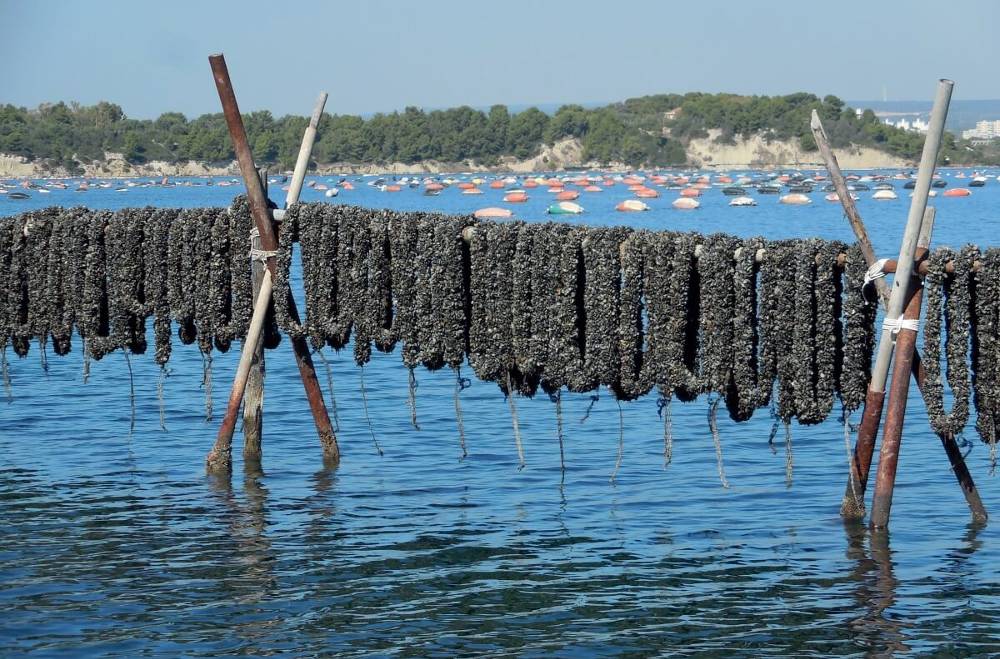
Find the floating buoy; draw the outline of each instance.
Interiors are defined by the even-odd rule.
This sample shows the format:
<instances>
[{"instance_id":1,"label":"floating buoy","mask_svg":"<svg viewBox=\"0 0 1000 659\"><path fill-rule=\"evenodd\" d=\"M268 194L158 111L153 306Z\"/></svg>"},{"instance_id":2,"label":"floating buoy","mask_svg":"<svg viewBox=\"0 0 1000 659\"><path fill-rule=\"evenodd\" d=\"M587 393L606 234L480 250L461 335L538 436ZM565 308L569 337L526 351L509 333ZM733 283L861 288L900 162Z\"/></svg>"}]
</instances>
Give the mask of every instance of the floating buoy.
<instances>
[{"instance_id":1,"label":"floating buoy","mask_svg":"<svg viewBox=\"0 0 1000 659\"><path fill-rule=\"evenodd\" d=\"M749 206L756 206L757 202L751 197L747 196L740 196L732 199L729 203L730 206L744 207Z\"/></svg>"},{"instance_id":2,"label":"floating buoy","mask_svg":"<svg viewBox=\"0 0 1000 659\"><path fill-rule=\"evenodd\" d=\"M476 186L471 182L461 182L457 184L458 188L463 190L470 189L474 188Z\"/></svg>"},{"instance_id":3,"label":"floating buoy","mask_svg":"<svg viewBox=\"0 0 1000 659\"><path fill-rule=\"evenodd\" d=\"M629 212L646 211L650 210L650 207L642 201L633 199L629 199L622 202L616 206L616 210L622 212Z\"/></svg>"},{"instance_id":4,"label":"floating buoy","mask_svg":"<svg viewBox=\"0 0 1000 659\"><path fill-rule=\"evenodd\" d=\"M568 201L560 202L551 206L547 209L547 213L555 215L564 214L579 214L584 212L584 209L578 204Z\"/></svg>"},{"instance_id":5,"label":"floating buoy","mask_svg":"<svg viewBox=\"0 0 1000 659\"><path fill-rule=\"evenodd\" d=\"M812 203L812 200L804 194L800 193L792 193L780 197L779 202L783 204L796 205L807 205Z\"/></svg>"},{"instance_id":6,"label":"floating buoy","mask_svg":"<svg viewBox=\"0 0 1000 659\"><path fill-rule=\"evenodd\" d=\"M504 196L503 201L510 203L522 203L528 201L528 195L523 191L516 190L510 192Z\"/></svg>"},{"instance_id":7,"label":"floating buoy","mask_svg":"<svg viewBox=\"0 0 1000 659\"><path fill-rule=\"evenodd\" d=\"M589 185L584 188L584 192L592 193L595 192L602 192L603 188L600 187L595 185Z\"/></svg>"},{"instance_id":8,"label":"floating buoy","mask_svg":"<svg viewBox=\"0 0 1000 659\"><path fill-rule=\"evenodd\" d=\"M332 188L330 188L325 192L325 196L330 198L338 196L339 190L335 187Z\"/></svg>"},{"instance_id":9,"label":"floating buoy","mask_svg":"<svg viewBox=\"0 0 1000 659\"><path fill-rule=\"evenodd\" d=\"M894 200L898 198L897 194L891 190L878 190L873 194L872 198L876 200Z\"/></svg>"},{"instance_id":10,"label":"floating buoy","mask_svg":"<svg viewBox=\"0 0 1000 659\"><path fill-rule=\"evenodd\" d=\"M971 195L971 191L965 188L952 188L945 191L942 196L947 197L966 197Z\"/></svg>"},{"instance_id":11,"label":"floating buoy","mask_svg":"<svg viewBox=\"0 0 1000 659\"><path fill-rule=\"evenodd\" d=\"M672 206L676 209L683 210L692 210L700 207L700 202L693 198L687 197L679 197L672 202Z\"/></svg>"},{"instance_id":12,"label":"floating buoy","mask_svg":"<svg viewBox=\"0 0 1000 659\"><path fill-rule=\"evenodd\" d=\"M579 192L571 190L561 190L556 196L557 201L573 201L579 197Z\"/></svg>"},{"instance_id":13,"label":"floating buoy","mask_svg":"<svg viewBox=\"0 0 1000 659\"><path fill-rule=\"evenodd\" d=\"M537 188L538 184L535 180L531 179L527 179L524 183L524 187L528 189Z\"/></svg>"},{"instance_id":14,"label":"floating buoy","mask_svg":"<svg viewBox=\"0 0 1000 659\"><path fill-rule=\"evenodd\" d=\"M481 189L474 187L470 187L462 190L462 195L479 195L484 193Z\"/></svg>"},{"instance_id":15,"label":"floating buoy","mask_svg":"<svg viewBox=\"0 0 1000 659\"><path fill-rule=\"evenodd\" d=\"M635 192L635 196L641 198L657 198L660 196L658 192L652 189L643 187Z\"/></svg>"},{"instance_id":16,"label":"floating buoy","mask_svg":"<svg viewBox=\"0 0 1000 659\"><path fill-rule=\"evenodd\" d=\"M701 190L693 187L688 187L690 188L685 188L680 191L680 195L683 197L699 197L701 194Z\"/></svg>"},{"instance_id":17,"label":"floating buoy","mask_svg":"<svg viewBox=\"0 0 1000 659\"><path fill-rule=\"evenodd\" d=\"M511 218L513 214L512 210L495 207L488 207L486 208L478 209L473 214L475 218L482 219Z\"/></svg>"},{"instance_id":18,"label":"floating buoy","mask_svg":"<svg viewBox=\"0 0 1000 659\"><path fill-rule=\"evenodd\" d=\"M490 188L495 189L501 189L505 187L505 185L503 181L499 180L493 180L489 185Z\"/></svg>"}]
</instances>

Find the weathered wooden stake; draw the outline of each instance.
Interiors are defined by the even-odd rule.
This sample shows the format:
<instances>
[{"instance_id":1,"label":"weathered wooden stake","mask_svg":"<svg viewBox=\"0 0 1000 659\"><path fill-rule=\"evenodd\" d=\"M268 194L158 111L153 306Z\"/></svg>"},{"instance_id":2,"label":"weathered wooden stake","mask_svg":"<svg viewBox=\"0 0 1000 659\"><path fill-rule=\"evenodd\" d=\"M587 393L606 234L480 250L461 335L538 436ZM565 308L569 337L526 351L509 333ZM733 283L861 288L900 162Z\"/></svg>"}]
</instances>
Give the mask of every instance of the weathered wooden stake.
<instances>
[{"instance_id":1,"label":"weathered wooden stake","mask_svg":"<svg viewBox=\"0 0 1000 659\"><path fill-rule=\"evenodd\" d=\"M923 219L954 82L942 79L939 83L924 145L914 193L898 259L884 326L869 390L884 391L890 361L895 350L892 385L889 393L888 410L880 452L870 524L872 528L885 528L888 524L894 486L902 428L909 387L917 330L899 324L893 329L892 323L900 319L914 323L919 322L922 287L918 279L914 281L914 258L921 231ZM924 242L929 245L931 227L927 226Z\"/></svg>"},{"instance_id":2,"label":"weathered wooden stake","mask_svg":"<svg viewBox=\"0 0 1000 659\"><path fill-rule=\"evenodd\" d=\"M845 179L830 145L817 111L813 109L811 119L811 130L863 255L868 265L873 267L877 258L862 219L847 188ZM864 496L874 450L874 432L863 441L860 435L851 458L850 472L840 513L845 517L861 519L865 513ZM939 437L975 521L986 521L987 514L957 442L953 436L948 435ZM923 395L925 374L918 351L914 348L912 363L913 375ZM871 416L877 412L880 417L884 400L877 399L877 407L865 408L869 418L862 420L862 427L878 429L879 419ZM884 278L876 278L874 282L884 308L888 303L890 289ZM890 259L883 268L883 272L895 272L896 262ZM920 261L916 270L926 272L926 261ZM923 222L929 221L926 212Z\"/></svg>"},{"instance_id":3,"label":"weathered wooden stake","mask_svg":"<svg viewBox=\"0 0 1000 659\"><path fill-rule=\"evenodd\" d=\"M265 374L265 361L262 338L256 342L250 364L243 407L244 462L259 470L262 454L263 391ZM260 294L261 286L266 269L264 264L258 259L251 259L252 279L252 293L255 304ZM267 170L261 167L257 173L266 197L268 193ZM259 234L254 230L251 239L250 249L255 253L262 249Z\"/></svg>"},{"instance_id":4,"label":"weathered wooden stake","mask_svg":"<svg viewBox=\"0 0 1000 659\"><path fill-rule=\"evenodd\" d=\"M218 54L209 57L210 63L247 192L250 211L261 240L261 246L265 252L276 252L277 241L266 199L259 181L224 57ZM339 450L306 341L302 339L291 341L296 361L323 450L325 462L339 462ZM213 448L207 456L206 465L210 471L231 470L231 442L245 389L247 375L238 371L223 420ZM269 275L262 279L261 297L270 296L270 287L275 271L275 257L269 256L266 264ZM255 344L248 335L241 360L249 354L247 372ZM290 315L298 322L298 314L294 299L291 295L288 301ZM261 304L255 307L255 317Z\"/></svg>"}]
</instances>

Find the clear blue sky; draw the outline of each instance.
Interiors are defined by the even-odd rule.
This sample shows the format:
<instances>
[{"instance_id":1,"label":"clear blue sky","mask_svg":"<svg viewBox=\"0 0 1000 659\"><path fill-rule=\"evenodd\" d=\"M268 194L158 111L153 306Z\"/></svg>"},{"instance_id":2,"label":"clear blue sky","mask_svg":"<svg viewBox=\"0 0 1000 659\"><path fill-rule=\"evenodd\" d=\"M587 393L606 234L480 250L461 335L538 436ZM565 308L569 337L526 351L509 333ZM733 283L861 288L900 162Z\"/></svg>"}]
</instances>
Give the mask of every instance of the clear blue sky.
<instances>
[{"instance_id":1,"label":"clear blue sky","mask_svg":"<svg viewBox=\"0 0 1000 659\"><path fill-rule=\"evenodd\" d=\"M410 105L431 108L459 105L607 102L650 93L698 91L773 94L806 91L849 99L879 99L885 84L890 99L931 99L940 76L956 80L955 99L1000 99L1000 1L916 2L669 2L553 1L261 2L250 0L81 1L0 0L0 102L32 107L45 101L116 102L132 117L148 118L173 109L191 116L220 109L206 56L224 51L242 110L270 109L275 114L308 114L319 90L331 93L327 111L341 113L389 111Z\"/></svg>"}]
</instances>

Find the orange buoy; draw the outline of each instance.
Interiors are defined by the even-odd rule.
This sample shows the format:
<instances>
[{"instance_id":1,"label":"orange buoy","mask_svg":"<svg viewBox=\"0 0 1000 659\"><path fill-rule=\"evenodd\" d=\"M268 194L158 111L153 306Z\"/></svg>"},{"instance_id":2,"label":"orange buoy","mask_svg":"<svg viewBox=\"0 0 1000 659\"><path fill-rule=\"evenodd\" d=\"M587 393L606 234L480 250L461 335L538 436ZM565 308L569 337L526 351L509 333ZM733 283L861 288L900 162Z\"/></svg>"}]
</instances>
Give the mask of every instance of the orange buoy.
<instances>
[{"instance_id":1,"label":"orange buoy","mask_svg":"<svg viewBox=\"0 0 1000 659\"><path fill-rule=\"evenodd\" d=\"M445 186L439 183L428 183L425 187L425 191L431 191L431 192L443 190Z\"/></svg>"},{"instance_id":2,"label":"orange buoy","mask_svg":"<svg viewBox=\"0 0 1000 659\"><path fill-rule=\"evenodd\" d=\"M528 196L525 192L521 191L512 191L503 197L503 201L510 203L522 203L528 201Z\"/></svg>"},{"instance_id":3,"label":"orange buoy","mask_svg":"<svg viewBox=\"0 0 1000 659\"><path fill-rule=\"evenodd\" d=\"M652 189L648 188L643 188L638 190L634 193L636 197L643 198L657 198L660 196L658 192Z\"/></svg>"},{"instance_id":4,"label":"orange buoy","mask_svg":"<svg viewBox=\"0 0 1000 659\"><path fill-rule=\"evenodd\" d=\"M538 187L538 184L535 180L531 179L527 179L524 183L524 187L529 189Z\"/></svg>"},{"instance_id":5,"label":"orange buoy","mask_svg":"<svg viewBox=\"0 0 1000 659\"><path fill-rule=\"evenodd\" d=\"M639 177L629 176L622 179L622 183L626 185L641 185L645 180Z\"/></svg>"},{"instance_id":6,"label":"orange buoy","mask_svg":"<svg viewBox=\"0 0 1000 659\"><path fill-rule=\"evenodd\" d=\"M681 197L676 199L672 202L672 206L676 209L683 210L691 210L696 209L700 206L700 202L693 198Z\"/></svg>"},{"instance_id":7,"label":"orange buoy","mask_svg":"<svg viewBox=\"0 0 1000 659\"><path fill-rule=\"evenodd\" d=\"M402 188L398 185L393 184L395 185L387 185L385 189L386 192L399 192Z\"/></svg>"},{"instance_id":8,"label":"orange buoy","mask_svg":"<svg viewBox=\"0 0 1000 659\"><path fill-rule=\"evenodd\" d=\"M556 178L550 178L544 183L551 188L560 188L564 187L564 183L560 180Z\"/></svg>"},{"instance_id":9,"label":"orange buoy","mask_svg":"<svg viewBox=\"0 0 1000 659\"><path fill-rule=\"evenodd\" d=\"M629 199L620 203L616 206L616 210L622 212L631 212L646 211L650 210L650 207L642 201L633 199Z\"/></svg>"},{"instance_id":10,"label":"orange buoy","mask_svg":"<svg viewBox=\"0 0 1000 659\"><path fill-rule=\"evenodd\" d=\"M597 192L601 192L604 190L600 187L595 185L588 185L588 186L584 188L584 192L591 192L589 193Z\"/></svg>"},{"instance_id":11,"label":"orange buoy","mask_svg":"<svg viewBox=\"0 0 1000 659\"><path fill-rule=\"evenodd\" d=\"M354 188L353 184L348 181L346 181L341 184L341 187L345 190L353 190Z\"/></svg>"},{"instance_id":12,"label":"orange buoy","mask_svg":"<svg viewBox=\"0 0 1000 659\"><path fill-rule=\"evenodd\" d=\"M943 192L942 196L947 197L966 197L971 195L971 191L965 188L952 188Z\"/></svg>"},{"instance_id":13,"label":"orange buoy","mask_svg":"<svg viewBox=\"0 0 1000 659\"><path fill-rule=\"evenodd\" d=\"M603 186L608 187L614 186L616 182L612 179L605 179L602 183Z\"/></svg>"},{"instance_id":14,"label":"orange buoy","mask_svg":"<svg viewBox=\"0 0 1000 659\"><path fill-rule=\"evenodd\" d=\"M475 186L473 183L469 182L460 182L462 183L458 183L457 187L460 189L465 190L474 188Z\"/></svg>"},{"instance_id":15,"label":"orange buoy","mask_svg":"<svg viewBox=\"0 0 1000 659\"><path fill-rule=\"evenodd\" d=\"M683 197L697 197L701 196L701 190L695 187L689 187L681 190L679 194Z\"/></svg>"},{"instance_id":16,"label":"orange buoy","mask_svg":"<svg viewBox=\"0 0 1000 659\"><path fill-rule=\"evenodd\" d=\"M495 207L488 207L486 208L478 209L473 214L475 218L510 218L513 214L512 210Z\"/></svg>"},{"instance_id":17,"label":"orange buoy","mask_svg":"<svg viewBox=\"0 0 1000 659\"><path fill-rule=\"evenodd\" d=\"M505 185L503 181L499 180L493 180L489 185L490 188L495 189L501 189L505 187Z\"/></svg>"},{"instance_id":18,"label":"orange buoy","mask_svg":"<svg viewBox=\"0 0 1000 659\"><path fill-rule=\"evenodd\" d=\"M462 194L467 195L476 195L483 194L483 191L473 186L474 187L467 188L462 190Z\"/></svg>"},{"instance_id":19,"label":"orange buoy","mask_svg":"<svg viewBox=\"0 0 1000 659\"><path fill-rule=\"evenodd\" d=\"M573 201L579 197L579 192L571 190L564 190L559 192L556 196L556 201Z\"/></svg>"}]
</instances>

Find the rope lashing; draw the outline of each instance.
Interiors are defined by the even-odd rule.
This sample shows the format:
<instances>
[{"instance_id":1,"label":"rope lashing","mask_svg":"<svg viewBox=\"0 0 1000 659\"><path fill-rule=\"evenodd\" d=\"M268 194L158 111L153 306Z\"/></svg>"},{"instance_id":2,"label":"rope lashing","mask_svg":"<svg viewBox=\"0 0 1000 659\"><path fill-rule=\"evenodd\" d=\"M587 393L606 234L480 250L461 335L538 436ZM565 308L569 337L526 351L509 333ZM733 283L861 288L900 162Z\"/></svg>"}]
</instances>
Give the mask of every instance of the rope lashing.
<instances>
[{"instance_id":1,"label":"rope lashing","mask_svg":"<svg viewBox=\"0 0 1000 659\"><path fill-rule=\"evenodd\" d=\"M883 329L889 331L893 337L897 336L901 330L905 329L917 332L919 331L920 323L918 319L907 319L901 316L894 319L884 318L882 325Z\"/></svg>"}]
</instances>

